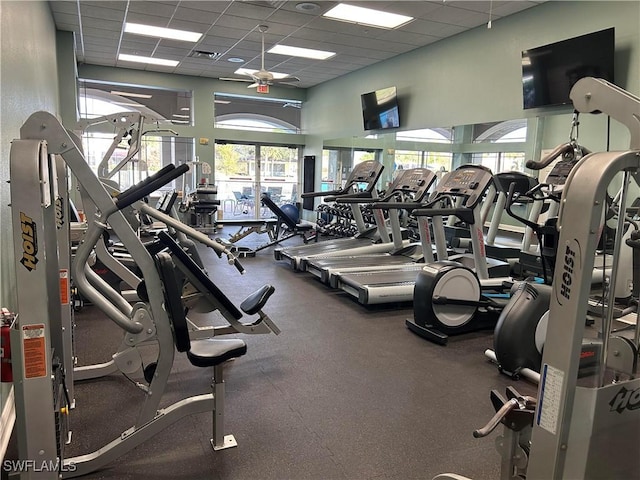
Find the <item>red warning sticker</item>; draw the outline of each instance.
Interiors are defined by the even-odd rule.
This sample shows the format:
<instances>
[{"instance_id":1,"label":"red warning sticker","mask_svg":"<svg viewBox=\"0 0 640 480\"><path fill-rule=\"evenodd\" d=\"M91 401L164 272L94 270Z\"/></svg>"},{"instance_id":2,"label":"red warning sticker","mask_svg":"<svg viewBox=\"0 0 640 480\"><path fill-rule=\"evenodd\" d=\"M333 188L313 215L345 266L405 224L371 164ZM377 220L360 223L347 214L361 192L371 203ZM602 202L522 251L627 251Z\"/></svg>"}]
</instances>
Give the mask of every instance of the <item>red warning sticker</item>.
<instances>
[{"instance_id":1,"label":"red warning sticker","mask_svg":"<svg viewBox=\"0 0 640 480\"><path fill-rule=\"evenodd\" d=\"M69 303L70 292L69 281L69 277L68 270L62 268L59 273L60 281L60 291L61 305L68 305Z\"/></svg>"},{"instance_id":2,"label":"red warning sticker","mask_svg":"<svg viewBox=\"0 0 640 480\"><path fill-rule=\"evenodd\" d=\"M46 348L45 339L45 324L34 324L28 325L22 327L22 332L23 350L25 374L25 379L45 377L47 373Z\"/></svg>"}]
</instances>

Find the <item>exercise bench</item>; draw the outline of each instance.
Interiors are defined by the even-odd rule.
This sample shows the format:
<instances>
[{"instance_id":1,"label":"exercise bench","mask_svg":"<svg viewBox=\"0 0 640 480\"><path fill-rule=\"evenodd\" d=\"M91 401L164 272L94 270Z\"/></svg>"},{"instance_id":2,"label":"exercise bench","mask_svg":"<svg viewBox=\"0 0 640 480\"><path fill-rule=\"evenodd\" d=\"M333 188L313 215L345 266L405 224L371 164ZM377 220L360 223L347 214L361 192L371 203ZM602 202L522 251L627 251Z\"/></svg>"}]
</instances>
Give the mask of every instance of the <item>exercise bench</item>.
<instances>
[{"instance_id":1,"label":"exercise bench","mask_svg":"<svg viewBox=\"0 0 640 480\"><path fill-rule=\"evenodd\" d=\"M238 257L247 257L254 256L257 252L299 235L303 237L304 244L317 239L316 224L296 221L286 214L270 197L268 192L263 192L260 198L262 205L271 211L275 218L259 219L225 220L224 224L228 226L239 225L240 229L227 239L217 238L217 241L233 251ZM255 248L237 245L236 242L252 233L267 234L269 238L268 242Z\"/></svg>"},{"instance_id":2,"label":"exercise bench","mask_svg":"<svg viewBox=\"0 0 640 480\"><path fill-rule=\"evenodd\" d=\"M212 385L213 393L213 437L211 441L214 451L238 446L233 435L224 435L224 401L225 391L223 369L223 365L226 361L243 356L247 351L246 343L242 339L234 338L225 339L211 338L191 341L187 321L181 295L181 288L175 274L175 266L170 255L165 252L160 252L154 256L163 285L166 311L172 323L176 350L185 353L191 364L197 367L213 367L213 380Z\"/></svg>"}]
</instances>

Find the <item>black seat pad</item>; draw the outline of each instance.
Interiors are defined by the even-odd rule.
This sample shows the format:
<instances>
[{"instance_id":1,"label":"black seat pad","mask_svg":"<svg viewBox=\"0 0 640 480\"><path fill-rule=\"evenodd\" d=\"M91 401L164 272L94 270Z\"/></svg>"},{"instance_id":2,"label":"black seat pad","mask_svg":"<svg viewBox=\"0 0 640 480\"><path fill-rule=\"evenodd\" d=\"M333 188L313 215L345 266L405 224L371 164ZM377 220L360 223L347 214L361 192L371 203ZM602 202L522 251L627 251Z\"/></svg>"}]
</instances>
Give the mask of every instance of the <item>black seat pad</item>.
<instances>
[{"instance_id":1,"label":"black seat pad","mask_svg":"<svg viewBox=\"0 0 640 480\"><path fill-rule=\"evenodd\" d=\"M199 340L191 341L191 348L187 353L187 357L194 366L201 367L209 367L218 365L228 360L242 356L247 352L247 346L243 340L234 338L230 339L209 338Z\"/></svg>"}]
</instances>

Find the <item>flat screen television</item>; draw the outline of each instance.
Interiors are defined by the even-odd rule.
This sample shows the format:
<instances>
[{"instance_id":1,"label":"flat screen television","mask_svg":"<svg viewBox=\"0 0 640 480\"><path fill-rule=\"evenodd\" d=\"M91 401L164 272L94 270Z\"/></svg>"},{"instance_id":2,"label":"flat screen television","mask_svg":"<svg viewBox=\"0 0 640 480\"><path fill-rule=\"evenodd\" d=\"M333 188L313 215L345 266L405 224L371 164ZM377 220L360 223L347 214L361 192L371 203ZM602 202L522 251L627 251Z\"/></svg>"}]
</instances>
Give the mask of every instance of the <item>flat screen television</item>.
<instances>
[{"instance_id":1,"label":"flat screen television","mask_svg":"<svg viewBox=\"0 0 640 480\"><path fill-rule=\"evenodd\" d=\"M581 78L590 76L614 82L614 52L615 48L614 27L531 49L522 51L522 69L523 101L524 109L567 104L571 103L569 93L574 84Z\"/></svg>"},{"instance_id":2,"label":"flat screen television","mask_svg":"<svg viewBox=\"0 0 640 480\"><path fill-rule=\"evenodd\" d=\"M364 125L364 130L375 130L391 128L396 128L400 127L396 87L394 86L367 93L361 95L362 110Z\"/></svg>"}]
</instances>

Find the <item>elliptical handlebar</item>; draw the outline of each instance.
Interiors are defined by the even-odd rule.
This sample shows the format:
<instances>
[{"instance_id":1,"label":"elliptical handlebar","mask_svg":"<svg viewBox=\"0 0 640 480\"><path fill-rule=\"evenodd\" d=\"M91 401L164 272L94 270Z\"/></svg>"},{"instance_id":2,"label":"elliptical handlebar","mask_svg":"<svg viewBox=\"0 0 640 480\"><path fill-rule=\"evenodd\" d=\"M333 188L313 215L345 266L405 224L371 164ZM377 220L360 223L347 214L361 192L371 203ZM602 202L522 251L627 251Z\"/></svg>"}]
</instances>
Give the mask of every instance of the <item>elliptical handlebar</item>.
<instances>
[{"instance_id":1,"label":"elliptical handlebar","mask_svg":"<svg viewBox=\"0 0 640 480\"><path fill-rule=\"evenodd\" d=\"M512 211L512 207L516 200L521 196L535 198L535 194L539 192L547 184L539 184L529 191L522 195L515 193L516 183L511 183L507 194L505 208L506 212L512 217L528 227L532 228L534 232L538 232L540 228L538 224L518 215Z\"/></svg>"}]
</instances>

